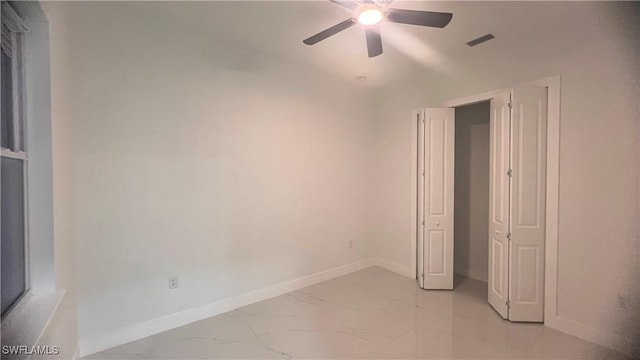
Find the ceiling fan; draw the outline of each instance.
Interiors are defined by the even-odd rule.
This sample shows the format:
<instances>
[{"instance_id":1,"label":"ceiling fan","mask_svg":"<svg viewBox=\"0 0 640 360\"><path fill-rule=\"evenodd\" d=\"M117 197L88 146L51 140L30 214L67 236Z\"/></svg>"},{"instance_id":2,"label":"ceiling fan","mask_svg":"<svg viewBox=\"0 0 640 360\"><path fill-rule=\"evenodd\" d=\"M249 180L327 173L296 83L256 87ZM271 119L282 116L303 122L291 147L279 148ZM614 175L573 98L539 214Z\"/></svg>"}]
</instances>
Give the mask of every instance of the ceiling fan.
<instances>
[{"instance_id":1,"label":"ceiling fan","mask_svg":"<svg viewBox=\"0 0 640 360\"><path fill-rule=\"evenodd\" d=\"M383 53L382 43L379 23L385 19L391 22L397 23L441 28L445 27L452 19L453 14L448 13L388 8L389 0L363 0L357 1L351 0L328 0L333 3L353 11L353 17L335 25L304 40L303 43L307 45L313 45L325 39L351 27L357 23L359 23L365 26L365 33L368 52L368 57L374 57Z\"/></svg>"}]
</instances>

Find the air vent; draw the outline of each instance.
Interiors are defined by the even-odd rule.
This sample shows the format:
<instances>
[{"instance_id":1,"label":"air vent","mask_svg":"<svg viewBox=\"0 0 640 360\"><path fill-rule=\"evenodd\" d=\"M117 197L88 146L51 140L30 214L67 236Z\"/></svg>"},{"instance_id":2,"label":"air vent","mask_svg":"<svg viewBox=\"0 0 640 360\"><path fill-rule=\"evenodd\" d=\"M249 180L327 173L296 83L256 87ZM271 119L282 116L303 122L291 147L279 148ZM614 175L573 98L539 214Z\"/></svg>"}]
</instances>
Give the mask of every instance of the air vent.
<instances>
[{"instance_id":1,"label":"air vent","mask_svg":"<svg viewBox=\"0 0 640 360\"><path fill-rule=\"evenodd\" d=\"M496 37L492 34L490 33L470 41L466 43L468 46L472 47L490 40L495 38Z\"/></svg>"}]
</instances>

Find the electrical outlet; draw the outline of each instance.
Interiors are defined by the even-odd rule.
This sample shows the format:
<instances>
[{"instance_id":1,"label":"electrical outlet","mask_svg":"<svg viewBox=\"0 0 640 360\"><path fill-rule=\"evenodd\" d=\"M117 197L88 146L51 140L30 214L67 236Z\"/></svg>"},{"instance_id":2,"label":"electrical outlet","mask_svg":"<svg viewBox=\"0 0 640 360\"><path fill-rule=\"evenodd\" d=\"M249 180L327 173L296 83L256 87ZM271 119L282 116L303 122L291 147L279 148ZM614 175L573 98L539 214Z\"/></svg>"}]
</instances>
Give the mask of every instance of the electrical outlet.
<instances>
[{"instance_id":1,"label":"electrical outlet","mask_svg":"<svg viewBox=\"0 0 640 360\"><path fill-rule=\"evenodd\" d=\"M177 276L175 276L169 278L168 285L169 289L174 289L178 288L179 284L179 280Z\"/></svg>"},{"instance_id":2,"label":"electrical outlet","mask_svg":"<svg viewBox=\"0 0 640 360\"><path fill-rule=\"evenodd\" d=\"M349 240L348 244L348 248L351 249L353 247L353 243L352 240Z\"/></svg>"}]
</instances>

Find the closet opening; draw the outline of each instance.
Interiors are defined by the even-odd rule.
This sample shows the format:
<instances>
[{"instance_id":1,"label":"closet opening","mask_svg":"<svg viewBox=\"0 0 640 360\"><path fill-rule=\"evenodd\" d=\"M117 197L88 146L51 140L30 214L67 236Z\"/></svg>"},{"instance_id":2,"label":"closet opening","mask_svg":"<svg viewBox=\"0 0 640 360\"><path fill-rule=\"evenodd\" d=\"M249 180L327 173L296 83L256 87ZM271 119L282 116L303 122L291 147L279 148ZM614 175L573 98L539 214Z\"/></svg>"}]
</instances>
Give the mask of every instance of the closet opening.
<instances>
[{"instance_id":1,"label":"closet opening","mask_svg":"<svg viewBox=\"0 0 640 360\"><path fill-rule=\"evenodd\" d=\"M490 139L490 101L486 101L468 105L455 107L455 162L454 201L454 290L461 291L485 301L487 300L488 258L489 244L488 237L490 165L489 161Z\"/></svg>"}]
</instances>

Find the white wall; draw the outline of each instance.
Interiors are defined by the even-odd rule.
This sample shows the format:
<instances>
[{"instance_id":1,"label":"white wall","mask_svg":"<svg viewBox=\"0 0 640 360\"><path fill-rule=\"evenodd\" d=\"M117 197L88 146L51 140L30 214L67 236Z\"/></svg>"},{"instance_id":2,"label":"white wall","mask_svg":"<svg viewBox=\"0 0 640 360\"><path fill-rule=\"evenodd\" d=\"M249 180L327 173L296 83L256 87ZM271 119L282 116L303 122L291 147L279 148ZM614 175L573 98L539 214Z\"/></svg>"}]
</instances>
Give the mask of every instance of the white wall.
<instances>
[{"instance_id":1,"label":"white wall","mask_svg":"<svg viewBox=\"0 0 640 360\"><path fill-rule=\"evenodd\" d=\"M77 249L78 330L81 341L229 297L361 260L370 256L366 210L370 138L367 92L356 84L322 73L305 63L261 63L262 54L229 47L214 35L177 25L149 14L166 3L78 3L50 5L61 16L55 28L60 35L52 38L54 84L57 118L69 121L58 134L59 151L72 154L70 159L61 155L61 169L71 170L71 189L60 184L59 193L67 195L72 205L59 198L61 207L72 206L74 216L70 224ZM168 277L179 276L179 289L168 290Z\"/></svg>"},{"instance_id":2,"label":"white wall","mask_svg":"<svg viewBox=\"0 0 640 360\"><path fill-rule=\"evenodd\" d=\"M488 278L488 234L489 198L489 102L455 108L455 169L454 240L454 273L485 282Z\"/></svg>"},{"instance_id":3,"label":"white wall","mask_svg":"<svg viewBox=\"0 0 640 360\"><path fill-rule=\"evenodd\" d=\"M596 27L588 32L601 34L590 39L575 38L585 45L571 50L571 44L554 43L554 38L539 38L536 43L515 47L509 56L489 51L482 57L464 59L450 64L454 70L441 75L418 68L408 77L389 84L378 92L376 161L377 187L371 192L377 195L375 239L377 255L402 266L410 266L411 262L411 199L411 131L410 117L412 109L427 106L441 106L445 101L555 75L561 75L560 176L558 274L558 316L573 322L584 333L611 334L631 340L635 335L629 328L637 329L639 310L639 238L639 120L638 95L640 91L638 24L637 4L575 3L577 7L586 8L590 16L582 22ZM546 2L543 6L561 6Z\"/></svg>"},{"instance_id":4,"label":"white wall","mask_svg":"<svg viewBox=\"0 0 640 360\"><path fill-rule=\"evenodd\" d=\"M69 359L76 355L78 342L77 293L78 293L77 280L76 245L74 227L73 191L74 187L73 168L73 142L70 113L73 101L66 93L66 79L69 73L73 71L66 47L65 28L63 19L49 7L50 3L42 3L49 19L50 29L52 138L54 205L55 273L57 287L66 289L65 297L56 315L52 320L43 336L41 345L55 345L60 346L61 351L59 359Z\"/></svg>"}]
</instances>

